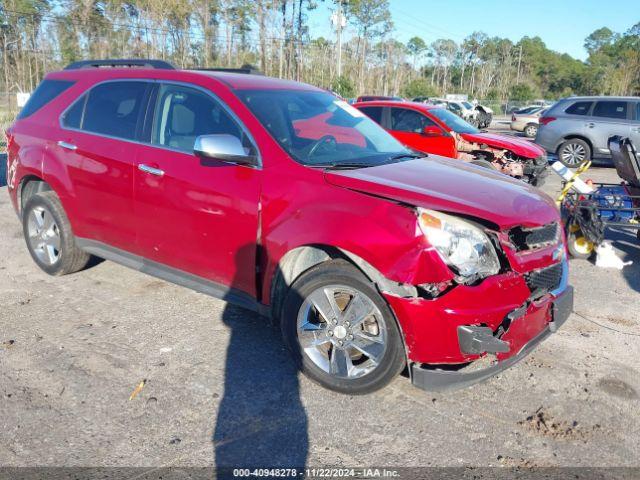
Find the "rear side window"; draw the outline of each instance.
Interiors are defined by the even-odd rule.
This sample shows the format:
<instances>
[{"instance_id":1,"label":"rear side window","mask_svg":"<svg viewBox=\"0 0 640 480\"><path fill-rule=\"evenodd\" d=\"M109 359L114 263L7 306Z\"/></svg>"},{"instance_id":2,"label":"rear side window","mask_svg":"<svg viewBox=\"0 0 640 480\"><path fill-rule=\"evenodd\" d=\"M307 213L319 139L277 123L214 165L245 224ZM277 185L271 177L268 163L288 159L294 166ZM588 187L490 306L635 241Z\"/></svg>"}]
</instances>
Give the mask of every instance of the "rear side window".
<instances>
[{"instance_id":1,"label":"rear side window","mask_svg":"<svg viewBox=\"0 0 640 480\"><path fill-rule=\"evenodd\" d=\"M610 118L625 119L627 118L627 111L628 103L624 101L598 101L594 109L593 116Z\"/></svg>"},{"instance_id":2,"label":"rear side window","mask_svg":"<svg viewBox=\"0 0 640 480\"><path fill-rule=\"evenodd\" d=\"M640 121L640 103L636 103L635 116L635 120Z\"/></svg>"},{"instance_id":3,"label":"rear side window","mask_svg":"<svg viewBox=\"0 0 640 480\"><path fill-rule=\"evenodd\" d=\"M63 92L73 85L75 82L71 81L55 80L43 80L33 93L17 117L19 119L27 117L31 115L57 97Z\"/></svg>"},{"instance_id":4,"label":"rear side window","mask_svg":"<svg viewBox=\"0 0 640 480\"><path fill-rule=\"evenodd\" d=\"M575 115L587 115L593 104L593 102L584 101L586 102L577 102L570 106L565 110L565 113Z\"/></svg>"},{"instance_id":5,"label":"rear side window","mask_svg":"<svg viewBox=\"0 0 640 480\"><path fill-rule=\"evenodd\" d=\"M380 124L382 123L382 113L383 107L360 107L359 110L361 111L366 115L377 123Z\"/></svg>"},{"instance_id":6,"label":"rear side window","mask_svg":"<svg viewBox=\"0 0 640 480\"><path fill-rule=\"evenodd\" d=\"M129 82L110 82L99 85L90 90L85 106L84 113L81 117L80 128L85 131L126 139L135 139L137 126L148 86L146 82L127 81ZM73 112L73 121L77 121L78 112Z\"/></svg>"}]
</instances>

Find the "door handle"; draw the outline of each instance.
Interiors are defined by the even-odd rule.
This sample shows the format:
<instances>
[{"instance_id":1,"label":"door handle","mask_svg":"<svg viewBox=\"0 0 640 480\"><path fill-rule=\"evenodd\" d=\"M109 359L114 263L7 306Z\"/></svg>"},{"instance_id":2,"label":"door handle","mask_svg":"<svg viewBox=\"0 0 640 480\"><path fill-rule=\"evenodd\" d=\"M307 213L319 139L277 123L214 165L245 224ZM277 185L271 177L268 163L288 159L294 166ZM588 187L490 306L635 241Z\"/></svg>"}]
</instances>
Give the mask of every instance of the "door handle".
<instances>
[{"instance_id":1,"label":"door handle","mask_svg":"<svg viewBox=\"0 0 640 480\"><path fill-rule=\"evenodd\" d=\"M595 127L595 123L591 122L587 123L586 122L586 127L590 128L594 128Z\"/></svg>"},{"instance_id":2,"label":"door handle","mask_svg":"<svg viewBox=\"0 0 640 480\"><path fill-rule=\"evenodd\" d=\"M68 150L75 151L77 148L77 146L73 144L63 141L59 141L58 140L57 145L63 148Z\"/></svg>"},{"instance_id":3,"label":"door handle","mask_svg":"<svg viewBox=\"0 0 640 480\"><path fill-rule=\"evenodd\" d=\"M159 176L163 176L165 172L163 170L144 164L139 164L138 167L139 170L152 175Z\"/></svg>"}]
</instances>

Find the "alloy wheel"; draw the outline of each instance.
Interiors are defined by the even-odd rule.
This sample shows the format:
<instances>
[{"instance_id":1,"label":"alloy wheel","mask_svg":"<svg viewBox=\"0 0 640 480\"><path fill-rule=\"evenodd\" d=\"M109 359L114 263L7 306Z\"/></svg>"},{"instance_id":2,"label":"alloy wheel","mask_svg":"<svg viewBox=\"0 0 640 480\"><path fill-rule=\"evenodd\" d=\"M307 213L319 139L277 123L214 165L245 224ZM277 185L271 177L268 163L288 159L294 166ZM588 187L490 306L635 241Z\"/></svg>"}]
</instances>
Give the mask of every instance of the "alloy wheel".
<instances>
[{"instance_id":1,"label":"alloy wheel","mask_svg":"<svg viewBox=\"0 0 640 480\"><path fill-rule=\"evenodd\" d=\"M378 308L368 296L352 288L340 285L330 285L316 289L305 300L300 308L297 319L297 333L301 350L318 368L335 377L346 379L359 378L371 372L379 365L387 347L387 328L383 316Z\"/></svg>"},{"instance_id":2,"label":"alloy wheel","mask_svg":"<svg viewBox=\"0 0 640 480\"><path fill-rule=\"evenodd\" d=\"M59 227L50 211L40 205L30 210L27 225L29 243L32 250L41 262L49 266L53 265L59 260L61 253L61 240Z\"/></svg>"},{"instance_id":3,"label":"alloy wheel","mask_svg":"<svg viewBox=\"0 0 640 480\"><path fill-rule=\"evenodd\" d=\"M581 164L585 159L587 154L586 150L582 144L576 143L569 143L562 149L561 156L562 161L567 165L576 166Z\"/></svg>"}]
</instances>

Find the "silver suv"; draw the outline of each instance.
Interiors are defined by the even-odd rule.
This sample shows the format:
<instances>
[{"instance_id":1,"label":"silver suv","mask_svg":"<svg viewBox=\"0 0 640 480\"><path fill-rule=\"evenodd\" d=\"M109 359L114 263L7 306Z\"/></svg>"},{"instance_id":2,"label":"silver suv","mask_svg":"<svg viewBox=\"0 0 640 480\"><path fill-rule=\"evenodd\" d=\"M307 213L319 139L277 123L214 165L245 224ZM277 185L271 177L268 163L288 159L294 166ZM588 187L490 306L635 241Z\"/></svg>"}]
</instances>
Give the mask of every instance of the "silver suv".
<instances>
[{"instance_id":1,"label":"silver suv","mask_svg":"<svg viewBox=\"0 0 640 480\"><path fill-rule=\"evenodd\" d=\"M535 142L548 152L557 154L558 160L568 167L575 167L587 159L602 160L606 163L611 163L610 154L607 144L610 136L617 135L630 138L635 145L640 145L640 97L619 97L599 96L597 97L573 97L562 99L549 108L539 121L539 127Z\"/></svg>"}]
</instances>

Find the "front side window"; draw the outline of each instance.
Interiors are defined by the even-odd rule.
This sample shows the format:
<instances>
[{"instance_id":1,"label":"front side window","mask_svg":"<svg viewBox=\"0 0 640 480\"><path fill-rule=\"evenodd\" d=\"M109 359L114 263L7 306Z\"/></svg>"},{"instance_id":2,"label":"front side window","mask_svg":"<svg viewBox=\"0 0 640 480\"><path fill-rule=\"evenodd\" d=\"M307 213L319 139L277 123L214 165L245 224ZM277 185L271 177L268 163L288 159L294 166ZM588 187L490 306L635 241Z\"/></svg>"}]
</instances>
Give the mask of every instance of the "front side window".
<instances>
[{"instance_id":1,"label":"front side window","mask_svg":"<svg viewBox=\"0 0 640 480\"><path fill-rule=\"evenodd\" d=\"M152 135L152 143L192 153L197 136L213 134L228 134L237 137L242 143L247 154L255 154L253 146L240 127L218 101L206 93L197 89L177 85L165 84L160 87L157 100Z\"/></svg>"},{"instance_id":2,"label":"front side window","mask_svg":"<svg viewBox=\"0 0 640 480\"><path fill-rule=\"evenodd\" d=\"M434 108L429 110L430 114L434 116L444 123L450 130L459 133L468 133L472 134L479 133L479 130L458 116L443 108Z\"/></svg>"},{"instance_id":3,"label":"front side window","mask_svg":"<svg viewBox=\"0 0 640 480\"><path fill-rule=\"evenodd\" d=\"M593 112L593 116L600 117L622 119L627 119L627 108L628 104L624 101L600 101L597 102Z\"/></svg>"},{"instance_id":4,"label":"front side window","mask_svg":"<svg viewBox=\"0 0 640 480\"><path fill-rule=\"evenodd\" d=\"M413 110L397 108L391 108L391 130L395 131L415 133L422 133L427 126L434 126L435 123L419 112Z\"/></svg>"},{"instance_id":5,"label":"front side window","mask_svg":"<svg viewBox=\"0 0 640 480\"><path fill-rule=\"evenodd\" d=\"M392 161L397 161L396 157L412 156L410 152L381 127L362 112L328 93L319 91L283 90L241 90L236 93L272 136L293 159L303 164L320 166L358 163L360 165L373 166Z\"/></svg>"},{"instance_id":6,"label":"front side window","mask_svg":"<svg viewBox=\"0 0 640 480\"><path fill-rule=\"evenodd\" d=\"M44 79L38 86L20 112L17 117L17 119L21 119L31 115L43 107L73 85L74 81L52 80L48 80Z\"/></svg>"},{"instance_id":7,"label":"front side window","mask_svg":"<svg viewBox=\"0 0 640 480\"><path fill-rule=\"evenodd\" d=\"M136 138L136 131L148 86L147 82L127 81L125 82L108 82L97 86L91 89L86 100L85 108L79 128L85 131L130 140ZM73 111L80 100L66 114L73 113L73 118L77 118L77 113Z\"/></svg>"},{"instance_id":8,"label":"front side window","mask_svg":"<svg viewBox=\"0 0 640 480\"><path fill-rule=\"evenodd\" d=\"M577 102L570 106L565 110L565 113L575 115L587 115L589 112L593 103L589 101L582 102Z\"/></svg>"}]
</instances>

